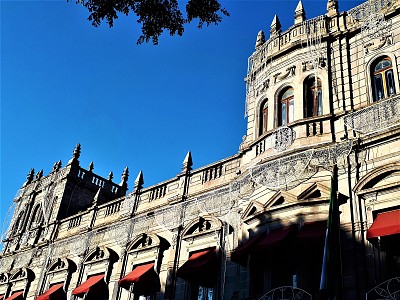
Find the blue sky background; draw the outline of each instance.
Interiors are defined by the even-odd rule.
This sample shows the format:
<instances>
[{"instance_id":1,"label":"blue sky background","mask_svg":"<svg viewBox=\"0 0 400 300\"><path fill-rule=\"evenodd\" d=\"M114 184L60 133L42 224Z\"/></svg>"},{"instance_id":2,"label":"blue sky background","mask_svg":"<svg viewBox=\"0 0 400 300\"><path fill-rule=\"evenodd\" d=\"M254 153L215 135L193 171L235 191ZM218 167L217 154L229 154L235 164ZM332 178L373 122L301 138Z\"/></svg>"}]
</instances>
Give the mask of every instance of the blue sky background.
<instances>
[{"instance_id":1,"label":"blue sky background","mask_svg":"<svg viewBox=\"0 0 400 300\"><path fill-rule=\"evenodd\" d=\"M135 45L141 31L134 15L120 17L111 29L105 24L95 29L87 19L88 11L71 1L1 1L1 163L0 220L4 219L14 195L23 183L30 168L41 170L47 175L55 162L61 159L64 165L70 158L77 142L82 144L81 166L87 167L92 160L95 167L94 172L106 178L110 171L114 171L114 181L119 183L122 170L128 165L130 172L129 191L139 171L143 170L146 187L179 174L186 152L192 150L194 169L235 154L246 131L246 120L244 116L245 90L244 78L246 74L247 60L254 50L257 33L262 29L269 37L269 27L275 13L279 17L284 31L293 24L296 1L235 1L221 1L230 14L219 26L212 26L199 30L195 24L186 27L183 37L170 37L167 32L161 37L157 46L151 44ZM308 18L326 13L326 1L306 1L303 2ZM338 3L341 11L354 7L363 1L342 1Z\"/></svg>"}]
</instances>

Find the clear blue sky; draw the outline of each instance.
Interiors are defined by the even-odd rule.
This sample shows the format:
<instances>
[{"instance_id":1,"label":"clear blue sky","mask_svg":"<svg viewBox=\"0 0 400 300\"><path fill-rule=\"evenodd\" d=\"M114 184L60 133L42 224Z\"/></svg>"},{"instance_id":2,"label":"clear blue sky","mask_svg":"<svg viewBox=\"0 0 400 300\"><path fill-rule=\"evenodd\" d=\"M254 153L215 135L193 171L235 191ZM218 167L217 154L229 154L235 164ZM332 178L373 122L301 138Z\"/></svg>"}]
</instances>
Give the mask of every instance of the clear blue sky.
<instances>
[{"instance_id":1,"label":"clear blue sky","mask_svg":"<svg viewBox=\"0 0 400 300\"><path fill-rule=\"evenodd\" d=\"M269 27L275 13L279 16L284 31L291 26L297 1L222 1L223 6L232 14L220 24L199 30L195 25L187 27L183 37L171 37L167 34L161 36L158 47L151 44L135 45L140 32L134 15L119 18L111 30L105 23L97 29L87 20L88 12L72 0L69 4L65 1L1 1L1 165L0 220L4 219L5 214L16 192L23 183L30 168L43 169L46 176L55 162L61 159L64 165L70 158L76 143L82 144L81 165L86 168L93 160L96 173L106 178L110 171L114 171L114 181L119 183L122 170L128 165L130 172L129 186L130 191L137 173L143 170L145 187L178 175L187 150L192 150L194 169L237 153L241 138L246 133L246 121L244 117L245 89L244 79L247 67L247 59L253 52L258 31L262 29L269 37ZM308 18L326 13L326 1L305 1L303 2ZM338 2L342 12L363 1L343 1Z\"/></svg>"}]
</instances>

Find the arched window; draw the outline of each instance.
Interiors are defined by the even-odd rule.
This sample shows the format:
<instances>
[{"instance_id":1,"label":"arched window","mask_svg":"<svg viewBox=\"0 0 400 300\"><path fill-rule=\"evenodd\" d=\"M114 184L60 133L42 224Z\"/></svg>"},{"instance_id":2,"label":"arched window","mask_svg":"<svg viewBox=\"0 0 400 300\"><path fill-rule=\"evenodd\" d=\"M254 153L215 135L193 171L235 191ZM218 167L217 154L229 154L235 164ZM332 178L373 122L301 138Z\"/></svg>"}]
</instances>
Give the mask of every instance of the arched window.
<instances>
[{"instance_id":1,"label":"arched window","mask_svg":"<svg viewBox=\"0 0 400 300\"><path fill-rule=\"evenodd\" d=\"M279 126L283 126L287 125L287 123L293 122L294 118L294 90L292 87L288 87L283 90L279 95L278 100L278 108L279 112L278 123Z\"/></svg>"},{"instance_id":2,"label":"arched window","mask_svg":"<svg viewBox=\"0 0 400 300\"><path fill-rule=\"evenodd\" d=\"M381 58L375 63L371 66L371 71L373 90L373 96L374 102L391 96L396 93L394 75L391 58L387 57Z\"/></svg>"},{"instance_id":3,"label":"arched window","mask_svg":"<svg viewBox=\"0 0 400 300\"><path fill-rule=\"evenodd\" d=\"M40 204L38 204L34 209L31 218L29 226L29 228L31 228L35 227L40 224L43 220L43 211Z\"/></svg>"},{"instance_id":4,"label":"arched window","mask_svg":"<svg viewBox=\"0 0 400 300\"><path fill-rule=\"evenodd\" d=\"M12 230L13 234L16 234L18 231L22 223L23 216L23 212L24 211L20 212L14 224L13 225Z\"/></svg>"},{"instance_id":5,"label":"arched window","mask_svg":"<svg viewBox=\"0 0 400 300\"><path fill-rule=\"evenodd\" d=\"M265 100L261 107L260 108L260 118L259 131L259 135L260 135L264 134L267 130L268 118L268 100Z\"/></svg>"},{"instance_id":6,"label":"arched window","mask_svg":"<svg viewBox=\"0 0 400 300\"><path fill-rule=\"evenodd\" d=\"M310 76L312 77L307 78L304 85L304 112L305 118L319 116L323 115L322 104L322 86L321 81L318 77L316 81L314 76Z\"/></svg>"}]
</instances>

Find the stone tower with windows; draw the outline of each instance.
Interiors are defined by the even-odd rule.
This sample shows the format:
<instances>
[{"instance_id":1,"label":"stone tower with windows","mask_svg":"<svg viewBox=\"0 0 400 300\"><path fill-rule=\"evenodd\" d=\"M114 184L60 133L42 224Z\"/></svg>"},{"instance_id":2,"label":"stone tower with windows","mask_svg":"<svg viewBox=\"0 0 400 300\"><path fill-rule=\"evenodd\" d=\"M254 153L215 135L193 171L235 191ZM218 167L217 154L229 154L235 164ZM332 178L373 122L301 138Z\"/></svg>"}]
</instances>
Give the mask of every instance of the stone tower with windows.
<instances>
[{"instance_id":1,"label":"stone tower with windows","mask_svg":"<svg viewBox=\"0 0 400 300\"><path fill-rule=\"evenodd\" d=\"M120 184L114 183L112 172L107 179L93 173L93 162L86 170L79 165L80 144L65 167L58 161L49 175L31 170L15 201L16 210L6 235L0 258L0 299L10 300L87 299L208 299L308 299L327 296L343 299L392 299L400 294L400 103L399 66L400 46L400 0L370 0L346 12L338 12L338 1L328 0L326 14L308 20L301 0L294 8L294 25L284 31L277 15L273 18L267 38L262 30L257 35L254 53L250 55L246 83L247 132L237 154L194 170L190 151L176 177L145 188L143 172L138 173L131 192L127 192L128 169L124 169Z\"/></svg>"}]
</instances>

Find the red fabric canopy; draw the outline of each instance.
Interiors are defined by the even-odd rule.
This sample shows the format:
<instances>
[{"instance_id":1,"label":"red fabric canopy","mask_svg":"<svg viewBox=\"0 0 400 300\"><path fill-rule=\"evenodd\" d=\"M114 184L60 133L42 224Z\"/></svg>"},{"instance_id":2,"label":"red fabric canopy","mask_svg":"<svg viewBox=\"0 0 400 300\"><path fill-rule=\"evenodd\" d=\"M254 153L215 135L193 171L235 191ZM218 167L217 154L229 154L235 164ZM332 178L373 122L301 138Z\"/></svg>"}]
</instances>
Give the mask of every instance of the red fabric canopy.
<instances>
[{"instance_id":1,"label":"red fabric canopy","mask_svg":"<svg viewBox=\"0 0 400 300\"><path fill-rule=\"evenodd\" d=\"M23 297L23 291L18 291L20 292L15 292L9 297L4 300L21 300L25 299Z\"/></svg>"},{"instance_id":2,"label":"red fabric canopy","mask_svg":"<svg viewBox=\"0 0 400 300\"><path fill-rule=\"evenodd\" d=\"M64 292L63 289L64 283L59 283L61 284L56 284L50 287L47 291L36 298L36 300L46 300L59 299L58 294Z\"/></svg>"},{"instance_id":3,"label":"red fabric canopy","mask_svg":"<svg viewBox=\"0 0 400 300\"><path fill-rule=\"evenodd\" d=\"M97 284L101 282L103 279L105 275L103 274L99 274L101 275L96 275L89 278L83 283L72 291L72 293L73 295L82 296L90 290Z\"/></svg>"},{"instance_id":4,"label":"red fabric canopy","mask_svg":"<svg viewBox=\"0 0 400 300\"><path fill-rule=\"evenodd\" d=\"M265 232L261 233L259 233L256 235L250 238L244 243L234 250L231 255L231 260L242 265L246 265L247 261L247 259L250 253L256 245L263 237L265 234Z\"/></svg>"},{"instance_id":5,"label":"red fabric canopy","mask_svg":"<svg viewBox=\"0 0 400 300\"><path fill-rule=\"evenodd\" d=\"M191 254L188 260L179 268L176 275L182 278L199 284L203 286L212 286L216 279L218 266L218 263L216 255L216 249L214 248L209 249L198 252Z\"/></svg>"},{"instance_id":6,"label":"red fabric canopy","mask_svg":"<svg viewBox=\"0 0 400 300\"><path fill-rule=\"evenodd\" d=\"M306 240L315 239L321 238L325 236L326 232L327 221L325 219L324 221L308 222L304 223L303 227L301 229L296 235L296 239Z\"/></svg>"},{"instance_id":7,"label":"red fabric canopy","mask_svg":"<svg viewBox=\"0 0 400 300\"><path fill-rule=\"evenodd\" d=\"M399 210L389 211L390 212L379 213L371 226L367 231L367 239L397 234L400 234L400 208Z\"/></svg>"},{"instance_id":8,"label":"red fabric canopy","mask_svg":"<svg viewBox=\"0 0 400 300\"><path fill-rule=\"evenodd\" d=\"M264 250L271 247L276 246L283 242L295 229L295 227L293 226L290 226L271 231L269 234L264 235L262 239L258 242L256 246L256 250L259 251Z\"/></svg>"},{"instance_id":9,"label":"red fabric canopy","mask_svg":"<svg viewBox=\"0 0 400 300\"><path fill-rule=\"evenodd\" d=\"M154 263L151 263L147 264L138 266L135 268L127 275L123 278L118 281L118 285L126 289L129 289L129 286L133 283L137 284L137 283L141 282L146 281L146 277L150 277L152 276L147 276L145 275L150 275L152 274L149 274L154 272Z\"/></svg>"}]
</instances>

